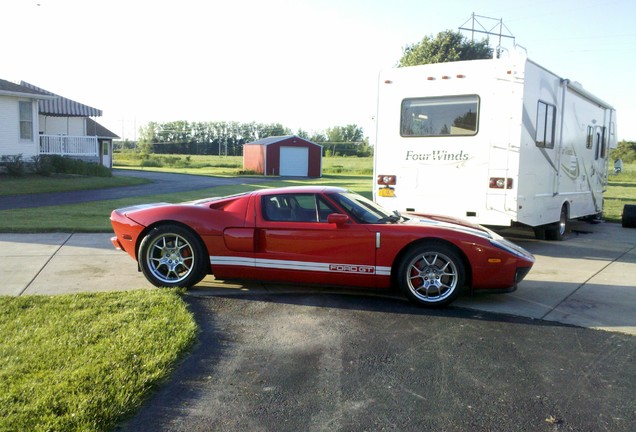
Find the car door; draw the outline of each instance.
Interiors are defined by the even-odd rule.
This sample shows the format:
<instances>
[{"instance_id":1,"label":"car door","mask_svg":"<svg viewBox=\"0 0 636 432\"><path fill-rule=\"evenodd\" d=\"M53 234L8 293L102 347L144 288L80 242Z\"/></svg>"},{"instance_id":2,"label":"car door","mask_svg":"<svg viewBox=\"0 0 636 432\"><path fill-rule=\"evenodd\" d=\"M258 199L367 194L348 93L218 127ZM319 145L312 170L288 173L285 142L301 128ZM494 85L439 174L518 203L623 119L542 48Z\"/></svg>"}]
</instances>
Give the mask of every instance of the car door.
<instances>
[{"instance_id":1,"label":"car door","mask_svg":"<svg viewBox=\"0 0 636 432\"><path fill-rule=\"evenodd\" d=\"M286 193L273 195L263 195L257 204L256 217L255 269L263 279L296 282L359 286L375 286L375 233L363 224L358 224L351 221L339 224L326 222L329 213L343 213L338 208L321 194L305 193Z\"/></svg>"}]
</instances>

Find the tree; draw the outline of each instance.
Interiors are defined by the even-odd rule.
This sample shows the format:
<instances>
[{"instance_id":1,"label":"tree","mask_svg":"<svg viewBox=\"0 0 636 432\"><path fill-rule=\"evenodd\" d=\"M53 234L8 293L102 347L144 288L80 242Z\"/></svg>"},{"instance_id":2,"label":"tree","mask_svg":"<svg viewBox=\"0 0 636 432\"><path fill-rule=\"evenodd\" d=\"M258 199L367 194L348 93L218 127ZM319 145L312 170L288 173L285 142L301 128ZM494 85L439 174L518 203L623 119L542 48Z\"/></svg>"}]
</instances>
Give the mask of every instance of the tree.
<instances>
[{"instance_id":1,"label":"tree","mask_svg":"<svg viewBox=\"0 0 636 432\"><path fill-rule=\"evenodd\" d=\"M412 66L426 64L491 58L493 54L493 48L490 47L487 39L477 42L468 39L460 33L449 30L438 33L436 37L430 36L424 37L421 42L406 46L403 50L403 55L398 63L398 67Z\"/></svg>"},{"instance_id":2,"label":"tree","mask_svg":"<svg viewBox=\"0 0 636 432\"><path fill-rule=\"evenodd\" d=\"M355 155L362 156L368 154L368 143L365 142L363 129L355 124L350 124L345 126L335 126L326 130L324 140L314 142L321 142L325 149L325 155L331 156L342 155ZM360 149L362 145L366 146L362 155Z\"/></svg>"},{"instance_id":3,"label":"tree","mask_svg":"<svg viewBox=\"0 0 636 432\"><path fill-rule=\"evenodd\" d=\"M636 142L624 141L619 142L616 149L611 149L611 160L621 159L625 163L631 163L636 161Z\"/></svg>"},{"instance_id":4,"label":"tree","mask_svg":"<svg viewBox=\"0 0 636 432\"><path fill-rule=\"evenodd\" d=\"M332 128L326 129L327 141L331 143L354 143L363 141L363 129L355 124L351 124L344 126L336 126Z\"/></svg>"},{"instance_id":5,"label":"tree","mask_svg":"<svg viewBox=\"0 0 636 432\"><path fill-rule=\"evenodd\" d=\"M148 158L153 151L152 145L155 140L156 132L158 126L156 122L151 122L146 126L140 127L139 132L139 137L137 147L140 153L143 158Z\"/></svg>"}]
</instances>

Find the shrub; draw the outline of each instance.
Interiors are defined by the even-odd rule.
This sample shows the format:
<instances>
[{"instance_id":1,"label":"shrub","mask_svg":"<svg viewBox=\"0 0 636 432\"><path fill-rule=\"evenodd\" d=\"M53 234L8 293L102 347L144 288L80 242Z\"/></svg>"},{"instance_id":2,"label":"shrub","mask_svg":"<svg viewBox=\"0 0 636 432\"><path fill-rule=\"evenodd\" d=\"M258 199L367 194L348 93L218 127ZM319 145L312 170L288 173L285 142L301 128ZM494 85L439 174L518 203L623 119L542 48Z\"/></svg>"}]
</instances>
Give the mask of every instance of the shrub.
<instances>
[{"instance_id":1,"label":"shrub","mask_svg":"<svg viewBox=\"0 0 636 432\"><path fill-rule=\"evenodd\" d=\"M155 158L147 158L149 159L144 159L140 161L139 166L144 167L163 167L163 162Z\"/></svg>"},{"instance_id":2,"label":"shrub","mask_svg":"<svg viewBox=\"0 0 636 432\"><path fill-rule=\"evenodd\" d=\"M4 165L6 169L8 174L12 176L21 176L25 174L26 170L25 163L23 159L22 154L16 155L4 155L0 158L0 162Z\"/></svg>"},{"instance_id":3,"label":"shrub","mask_svg":"<svg viewBox=\"0 0 636 432\"><path fill-rule=\"evenodd\" d=\"M50 156L44 155L38 155L32 157L32 168L35 173L39 175L46 176L50 176L53 170L53 167Z\"/></svg>"},{"instance_id":4,"label":"shrub","mask_svg":"<svg viewBox=\"0 0 636 432\"><path fill-rule=\"evenodd\" d=\"M50 160L53 172L61 174L70 174L101 177L111 177L112 173L110 169L100 164L92 162L88 162L77 159L56 155L51 155L46 157Z\"/></svg>"}]
</instances>

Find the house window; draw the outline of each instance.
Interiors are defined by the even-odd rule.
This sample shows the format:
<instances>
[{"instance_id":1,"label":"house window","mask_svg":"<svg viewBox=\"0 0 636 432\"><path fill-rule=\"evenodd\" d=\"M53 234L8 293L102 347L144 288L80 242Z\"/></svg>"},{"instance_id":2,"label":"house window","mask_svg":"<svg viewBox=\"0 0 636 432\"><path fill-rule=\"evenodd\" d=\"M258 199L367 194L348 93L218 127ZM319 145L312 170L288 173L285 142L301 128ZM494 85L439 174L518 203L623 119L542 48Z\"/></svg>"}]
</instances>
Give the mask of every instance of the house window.
<instances>
[{"instance_id":1,"label":"house window","mask_svg":"<svg viewBox=\"0 0 636 432\"><path fill-rule=\"evenodd\" d=\"M20 128L20 139L32 141L33 139L33 116L32 103L20 101L19 104Z\"/></svg>"},{"instance_id":2,"label":"house window","mask_svg":"<svg viewBox=\"0 0 636 432\"><path fill-rule=\"evenodd\" d=\"M538 106L536 128L536 135L535 139L537 147L554 148L555 125L556 117L556 107L541 101L538 101Z\"/></svg>"}]
</instances>

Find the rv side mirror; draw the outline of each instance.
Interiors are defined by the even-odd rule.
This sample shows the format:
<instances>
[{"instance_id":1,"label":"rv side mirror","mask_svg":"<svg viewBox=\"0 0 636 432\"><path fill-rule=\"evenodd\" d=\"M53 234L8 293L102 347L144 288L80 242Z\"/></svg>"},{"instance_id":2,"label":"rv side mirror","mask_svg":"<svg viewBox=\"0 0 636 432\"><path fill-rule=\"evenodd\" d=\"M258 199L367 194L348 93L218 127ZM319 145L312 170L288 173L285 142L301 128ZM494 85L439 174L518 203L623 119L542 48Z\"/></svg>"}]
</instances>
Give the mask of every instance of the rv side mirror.
<instances>
[{"instance_id":1,"label":"rv side mirror","mask_svg":"<svg viewBox=\"0 0 636 432\"><path fill-rule=\"evenodd\" d=\"M349 222L350 218L346 215L344 214L332 213L327 216L327 222L331 224L335 224L339 226L343 225Z\"/></svg>"}]
</instances>

